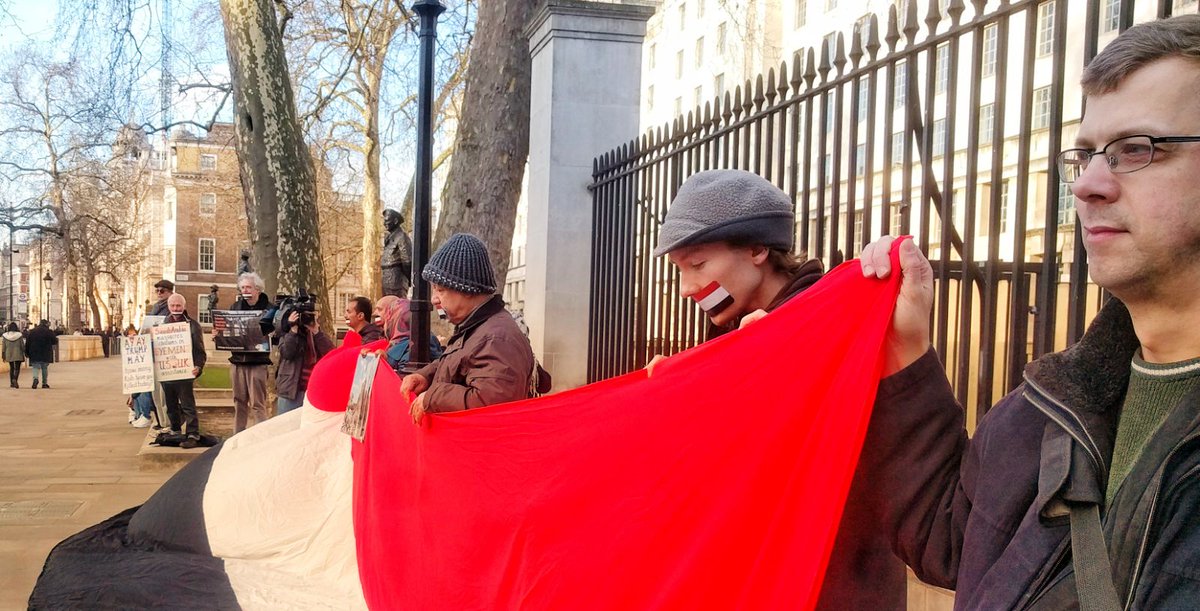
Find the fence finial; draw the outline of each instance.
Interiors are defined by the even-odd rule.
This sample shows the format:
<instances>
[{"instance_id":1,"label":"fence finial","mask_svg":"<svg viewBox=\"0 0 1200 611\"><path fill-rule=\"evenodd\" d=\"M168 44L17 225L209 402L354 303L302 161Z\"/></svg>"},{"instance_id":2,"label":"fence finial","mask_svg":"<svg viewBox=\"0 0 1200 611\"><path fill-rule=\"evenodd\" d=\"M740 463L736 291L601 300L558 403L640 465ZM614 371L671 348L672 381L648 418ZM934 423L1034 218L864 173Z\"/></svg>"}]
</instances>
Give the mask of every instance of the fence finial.
<instances>
[{"instance_id":1,"label":"fence finial","mask_svg":"<svg viewBox=\"0 0 1200 611\"><path fill-rule=\"evenodd\" d=\"M962 0L951 0L947 10L951 18L952 27L956 27L959 25L961 17L965 9L965 5Z\"/></svg>"},{"instance_id":2,"label":"fence finial","mask_svg":"<svg viewBox=\"0 0 1200 611\"><path fill-rule=\"evenodd\" d=\"M937 25L942 21L942 16L940 10L942 0L929 0L928 2L925 23L931 35L937 31Z\"/></svg>"},{"instance_id":3,"label":"fence finial","mask_svg":"<svg viewBox=\"0 0 1200 611\"><path fill-rule=\"evenodd\" d=\"M868 20L867 29L868 31L865 44L866 50L869 55L869 61L874 62L877 58L879 49L881 48L879 33L879 21L877 15L871 14Z\"/></svg>"},{"instance_id":4,"label":"fence finial","mask_svg":"<svg viewBox=\"0 0 1200 611\"><path fill-rule=\"evenodd\" d=\"M820 75L822 85L828 81L828 75L831 69L830 46L824 43L821 46L821 50L820 61L817 67L817 71Z\"/></svg>"},{"instance_id":5,"label":"fence finial","mask_svg":"<svg viewBox=\"0 0 1200 611\"><path fill-rule=\"evenodd\" d=\"M755 84L754 107L757 110L761 110L764 100L765 102L764 91L764 80L761 73L757 76Z\"/></svg>"},{"instance_id":6,"label":"fence finial","mask_svg":"<svg viewBox=\"0 0 1200 611\"><path fill-rule=\"evenodd\" d=\"M810 48L807 54L807 60L804 76L808 89L812 88L817 75L815 55L814 50Z\"/></svg>"},{"instance_id":7,"label":"fence finial","mask_svg":"<svg viewBox=\"0 0 1200 611\"><path fill-rule=\"evenodd\" d=\"M744 88L744 96L742 101L743 109L748 116L750 114L754 104L754 98L752 92L752 81L747 78ZM761 95L761 86L758 91Z\"/></svg>"},{"instance_id":8,"label":"fence finial","mask_svg":"<svg viewBox=\"0 0 1200 611\"><path fill-rule=\"evenodd\" d=\"M781 101L786 99L789 90L788 77L788 68L786 60L781 60L777 89L777 93Z\"/></svg>"},{"instance_id":9,"label":"fence finial","mask_svg":"<svg viewBox=\"0 0 1200 611\"><path fill-rule=\"evenodd\" d=\"M903 30L908 46L914 45L919 28L917 18L917 10L915 0L907 0L905 3L905 16L903 20Z\"/></svg>"},{"instance_id":10,"label":"fence finial","mask_svg":"<svg viewBox=\"0 0 1200 611\"><path fill-rule=\"evenodd\" d=\"M839 77L845 75L845 67L847 63L845 44L845 38L842 32L838 32L836 36L835 49L834 64L837 69L837 73Z\"/></svg>"},{"instance_id":11,"label":"fence finial","mask_svg":"<svg viewBox=\"0 0 1200 611\"><path fill-rule=\"evenodd\" d=\"M732 111L735 119L740 118L743 106L742 99L742 85L738 85L735 89L733 99Z\"/></svg>"},{"instance_id":12,"label":"fence finial","mask_svg":"<svg viewBox=\"0 0 1200 611\"><path fill-rule=\"evenodd\" d=\"M730 92L726 91L724 95L722 113L723 123L727 125L729 122L733 114L732 110L733 104L732 98Z\"/></svg>"},{"instance_id":13,"label":"fence finial","mask_svg":"<svg viewBox=\"0 0 1200 611\"><path fill-rule=\"evenodd\" d=\"M897 7L893 4L888 11L888 25L884 40L888 45L890 54L895 52L900 38Z\"/></svg>"},{"instance_id":14,"label":"fence finial","mask_svg":"<svg viewBox=\"0 0 1200 611\"><path fill-rule=\"evenodd\" d=\"M766 83L765 92L767 104L769 106L773 106L776 97L775 74L775 68L773 67L769 69Z\"/></svg>"},{"instance_id":15,"label":"fence finial","mask_svg":"<svg viewBox=\"0 0 1200 611\"><path fill-rule=\"evenodd\" d=\"M857 69L864 54L862 44L863 36L864 38L863 24L856 24L853 31L850 48L849 57L853 68Z\"/></svg>"}]
</instances>

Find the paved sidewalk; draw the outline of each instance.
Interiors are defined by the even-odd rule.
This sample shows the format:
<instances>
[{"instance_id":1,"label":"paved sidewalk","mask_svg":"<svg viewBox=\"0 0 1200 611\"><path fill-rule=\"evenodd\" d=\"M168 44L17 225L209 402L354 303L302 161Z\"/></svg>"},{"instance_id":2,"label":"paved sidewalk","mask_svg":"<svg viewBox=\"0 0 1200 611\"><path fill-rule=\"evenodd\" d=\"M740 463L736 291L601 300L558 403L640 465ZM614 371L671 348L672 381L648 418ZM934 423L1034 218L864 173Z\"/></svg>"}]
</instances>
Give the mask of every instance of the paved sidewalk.
<instances>
[{"instance_id":1,"label":"paved sidewalk","mask_svg":"<svg viewBox=\"0 0 1200 611\"><path fill-rule=\"evenodd\" d=\"M48 552L57 542L126 508L140 504L173 474L174 470L139 471L138 450L147 430L129 427L124 397L121 393L121 361L115 358L51 364L49 373L51 388L33 390L28 368L21 368L21 389L0 388L0 509L0 593L0 610L23 609Z\"/></svg>"}]
</instances>

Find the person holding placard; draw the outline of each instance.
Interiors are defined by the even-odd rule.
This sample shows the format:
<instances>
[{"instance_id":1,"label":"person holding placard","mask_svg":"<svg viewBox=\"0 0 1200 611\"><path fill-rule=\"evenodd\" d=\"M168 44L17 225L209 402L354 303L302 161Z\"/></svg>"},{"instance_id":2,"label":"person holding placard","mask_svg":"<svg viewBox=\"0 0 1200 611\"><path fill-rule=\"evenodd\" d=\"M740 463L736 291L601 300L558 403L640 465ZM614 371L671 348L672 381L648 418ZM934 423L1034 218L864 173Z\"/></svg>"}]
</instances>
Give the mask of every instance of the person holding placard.
<instances>
[{"instance_id":1,"label":"person holding placard","mask_svg":"<svg viewBox=\"0 0 1200 611\"><path fill-rule=\"evenodd\" d=\"M195 448L200 440L199 425L193 388L194 379L200 375L206 362L206 357L200 325L188 316L186 309L186 299L182 294L174 293L167 299L169 313L165 322L169 324L186 322L190 327L192 369L190 378L162 382L163 394L172 430L184 435L186 439L179 445L183 448Z\"/></svg>"}]
</instances>

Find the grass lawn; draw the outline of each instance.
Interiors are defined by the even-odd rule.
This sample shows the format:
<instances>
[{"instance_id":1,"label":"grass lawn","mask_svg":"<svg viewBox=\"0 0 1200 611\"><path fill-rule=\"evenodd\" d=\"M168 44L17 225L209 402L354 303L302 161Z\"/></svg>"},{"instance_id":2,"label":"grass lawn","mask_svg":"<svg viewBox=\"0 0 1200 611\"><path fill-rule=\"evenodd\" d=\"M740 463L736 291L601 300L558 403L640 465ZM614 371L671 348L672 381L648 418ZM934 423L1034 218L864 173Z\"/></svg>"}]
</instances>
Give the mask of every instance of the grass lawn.
<instances>
[{"instance_id":1,"label":"grass lawn","mask_svg":"<svg viewBox=\"0 0 1200 611\"><path fill-rule=\"evenodd\" d=\"M202 388L231 388L230 368L226 367L214 367L205 367L199 378L196 379L195 386Z\"/></svg>"}]
</instances>

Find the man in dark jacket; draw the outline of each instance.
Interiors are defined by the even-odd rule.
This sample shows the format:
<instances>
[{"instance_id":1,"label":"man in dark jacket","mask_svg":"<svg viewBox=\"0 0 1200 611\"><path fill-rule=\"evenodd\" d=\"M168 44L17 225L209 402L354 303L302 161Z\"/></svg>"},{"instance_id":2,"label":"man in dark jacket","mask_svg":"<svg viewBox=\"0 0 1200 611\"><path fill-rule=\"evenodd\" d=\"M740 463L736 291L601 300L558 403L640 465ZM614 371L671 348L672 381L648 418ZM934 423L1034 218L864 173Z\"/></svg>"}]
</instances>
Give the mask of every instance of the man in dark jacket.
<instances>
[{"instance_id":1,"label":"man in dark jacket","mask_svg":"<svg viewBox=\"0 0 1200 611\"><path fill-rule=\"evenodd\" d=\"M1059 154L1059 175L1073 189L1092 279L1113 294L1077 345L1028 364L1023 385L986 413L970 441L963 431L963 413L930 346L929 318L933 289L931 265L909 239L900 246L900 267L904 276L887 345L885 371L866 443L880 447L881 497L896 550L924 581L956 589L956 609L1194 609L1200 599L1200 479L1200 231L1200 103L1195 93L1200 84L1200 15L1186 15L1134 26L1113 40L1085 69L1082 85L1089 102L1076 136L1076 148ZM891 238L883 238L863 251L864 275L889 275Z\"/></svg>"},{"instance_id":2,"label":"man in dark jacket","mask_svg":"<svg viewBox=\"0 0 1200 611\"><path fill-rule=\"evenodd\" d=\"M793 255L794 204L783 191L758 175L740 170L713 170L694 174L680 187L661 226L655 255L666 255L680 271L680 296L695 299L716 326L726 329L742 326L766 315L816 283L822 276L821 262ZM861 467L855 473L816 608L821 610L866 609L873 611L903 610L906 606L906 572L903 562L892 553L889 541L881 529L877 503L872 497L876 475ZM658 356L647 367L652 370L664 357ZM863 453L870 453L874 448L865 444Z\"/></svg>"},{"instance_id":3,"label":"man in dark jacket","mask_svg":"<svg viewBox=\"0 0 1200 611\"><path fill-rule=\"evenodd\" d=\"M177 323L186 322L189 326L191 338L191 351L193 363L192 378L162 382L163 396L172 430L178 432L186 437L179 447L193 448L198 445L200 431L193 386L195 378L199 377L206 363L206 353L201 329L199 323L189 317L186 310L186 298L180 294L172 294L168 299L168 314L164 323Z\"/></svg>"},{"instance_id":4,"label":"man in dark jacket","mask_svg":"<svg viewBox=\"0 0 1200 611\"><path fill-rule=\"evenodd\" d=\"M49 388L48 379L48 364L54 361L54 347L58 342L58 338L50 328L48 320L42 319L37 327L31 330L26 340L26 350L30 363L33 379L32 388L39 389L39 371L41 388Z\"/></svg>"},{"instance_id":5,"label":"man in dark jacket","mask_svg":"<svg viewBox=\"0 0 1200 611\"><path fill-rule=\"evenodd\" d=\"M550 389L549 375L537 365L529 342L505 308L502 298L495 294L494 272L484 244L472 234L455 234L434 254L422 271L422 277L432 285L432 304L456 325L443 355L417 372L404 377L401 386L401 393L418 395L410 407L414 422L420 423L424 414L464 410L494 404L525 399Z\"/></svg>"},{"instance_id":6,"label":"man in dark jacket","mask_svg":"<svg viewBox=\"0 0 1200 611\"><path fill-rule=\"evenodd\" d=\"M173 294L174 286L173 282L163 279L154 284L155 290L158 300L148 315L155 316L165 316L169 314L169 310L167 300Z\"/></svg>"},{"instance_id":7,"label":"man in dark jacket","mask_svg":"<svg viewBox=\"0 0 1200 611\"><path fill-rule=\"evenodd\" d=\"M235 351L229 357L235 409L234 433L239 432L247 428L251 412L254 417L253 425L268 419L267 398L268 369L271 362L269 352ZM264 282L258 274L253 272L245 272L238 277L238 284L239 295L230 310L243 310L266 311L272 306L264 292Z\"/></svg>"},{"instance_id":8,"label":"man in dark jacket","mask_svg":"<svg viewBox=\"0 0 1200 611\"><path fill-rule=\"evenodd\" d=\"M301 313L293 311L288 318L288 328L279 342L279 363L276 373L276 385L277 399L276 416L300 407L303 403L310 376L315 365L323 356L334 349L333 341L320 330L316 311L310 314L311 318L304 319Z\"/></svg>"},{"instance_id":9,"label":"man in dark jacket","mask_svg":"<svg viewBox=\"0 0 1200 611\"><path fill-rule=\"evenodd\" d=\"M382 339L383 335L381 328L373 322L373 306L369 297L357 296L348 301L345 307L345 320L350 329L360 336L362 343L365 344Z\"/></svg>"}]
</instances>

